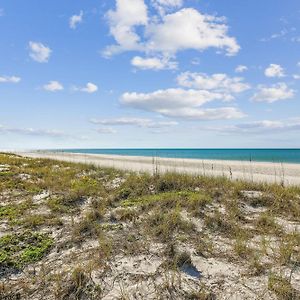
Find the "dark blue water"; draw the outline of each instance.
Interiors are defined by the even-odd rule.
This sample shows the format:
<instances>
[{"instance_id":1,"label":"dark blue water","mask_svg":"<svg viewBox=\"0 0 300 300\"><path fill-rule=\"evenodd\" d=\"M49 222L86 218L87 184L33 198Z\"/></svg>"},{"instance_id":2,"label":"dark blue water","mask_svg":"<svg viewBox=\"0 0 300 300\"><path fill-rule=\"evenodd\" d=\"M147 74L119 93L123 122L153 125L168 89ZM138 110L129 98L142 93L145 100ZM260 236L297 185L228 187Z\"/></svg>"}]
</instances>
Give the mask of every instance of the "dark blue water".
<instances>
[{"instance_id":1,"label":"dark blue water","mask_svg":"<svg viewBox=\"0 0 300 300\"><path fill-rule=\"evenodd\" d=\"M59 151L75 153L98 154L123 155L130 156L142 156L174 158L205 159L232 160L252 161L271 162L294 163L300 163L300 149L62 149L55 151Z\"/></svg>"}]
</instances>

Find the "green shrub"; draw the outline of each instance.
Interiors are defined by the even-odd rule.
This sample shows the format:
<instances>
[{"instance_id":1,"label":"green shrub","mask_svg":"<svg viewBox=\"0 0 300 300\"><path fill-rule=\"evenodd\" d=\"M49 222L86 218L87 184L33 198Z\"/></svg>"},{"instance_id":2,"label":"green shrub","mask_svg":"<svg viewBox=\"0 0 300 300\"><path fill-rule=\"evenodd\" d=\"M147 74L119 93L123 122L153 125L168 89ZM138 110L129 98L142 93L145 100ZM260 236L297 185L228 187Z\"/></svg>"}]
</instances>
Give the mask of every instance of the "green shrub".
<instances>
[{"instance_id":1,"label":"green shrub","mask_svg":"<svg viewBox=\"0 0 300 300\"><path fill-rule=\"evenodd\" d=\"M49 250L53 244L53 240L48 235L40 233L35 233L28 231L23 233L19 234L6 235L0 238L0 267L4 267L4 269L10 268L21 269L27 264L35 262L41 259Z\"/></svg>"}]
</instances>

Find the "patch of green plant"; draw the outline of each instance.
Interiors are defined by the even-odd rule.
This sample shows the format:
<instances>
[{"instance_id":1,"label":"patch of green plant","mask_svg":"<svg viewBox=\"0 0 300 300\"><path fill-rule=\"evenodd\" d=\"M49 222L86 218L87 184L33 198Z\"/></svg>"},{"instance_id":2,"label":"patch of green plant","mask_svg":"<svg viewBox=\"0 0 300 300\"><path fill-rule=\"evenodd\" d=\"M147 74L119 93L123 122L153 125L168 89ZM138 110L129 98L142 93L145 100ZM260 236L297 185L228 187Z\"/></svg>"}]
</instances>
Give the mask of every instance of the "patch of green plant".
<instances>
[{"instance_id":1,"label":"patch of green plant","mask_svg":"<svg viewBox=\"0 0 300 300\"><path fill-rule=\"evenodd\" d=\"M146 218L145 223L146 227L150 233L157 237L163 241L169 241L173 238L175 233L181 233L179 232L189 233L193 232L194 228L194 224L188 221L182 219L179 209L174 209L170 211L163 211L157 208Z\"/></svg>"},{"instance_id":2,"label":"patch of green plant","mask_svg":"<svg viewBox=\"0 0 300 300\"><path fill-rule=\"evenodd\" d=\"M138 206L153 207L158 206L168 208L174 208L180 206L185 208L197 215L204 207L212 202L212 198L209 194L202 192L180 191L178 192L174 191L172 192L168 192L145 196L137 198L130 198L121 202L121 205L124 207Z\"/></svg>"},{"instance_id":3,"label":"patch of green plant","mask_svg":"<svg viewBox=\"0 0 300 300\"><path fill-rule=\"evenodd\" d=\"M123 182L116 192L116 197L115 195L116 200L123 200L130 199L147 195L151 194L151 192L149 188L150 186L153 182L154 178L148 174L139 174L131 173L127 178L125 182Z\"/></svg>"},{"instance_id":4,"label":"patch of green plant","mask_svg":"<svg viewBox=\"0 0 300 300\"><path fill-rule=\"evenodd\" d=\"M96 180L87 176L84 176L80 178L72 181L71 184L71 189L70 194L75 196L76 197L80 198L81 197L87 197L95 195L97 195L99 191L103 190L103 186Z\"/></svg>"},{"instance_id":5,"label":"patch of green plant","mask_svg":"<svg viewBox=\"0 0 300 300\"><path fill-rule=\"evenodd\" d=\"M16 220L16 224L21 225L26 228L36 228L40 226L46 225L47 226L62 226L63 224L61 220L57 217L55 215L49 214L46 215L42 214L35 214L31 215L28 215L21 219L17 221Z\"/></svg>"},{"instance_id":6,"label":"patch of green plant","mask_svg":"<svg viewBox=\"0 0 300 300\"><path fill-rule=\"evenodd\" d=\"M53 213L59 213L66 214L64 213L72 214L79 210L77 206L76 206L74 202L71 202L67 199L62 196L51 197L47 202L47 205Z\"/></svg>"},{"instance_id":7,"label":"patch of green plant","mask_svg":"<svg viewBox=\"0 0 300 300\"><path fill-rule=\"evenodd\" d=\"M36 262L42 258L49 250L53 244L53 239L46 234L38 233L29 231L17 234L6 235L0 238L0 267L7 269L11 268L16 269L22 269L25 265Z\"/></svg>"},{"instance_id":8,"label":"patch of green plant","mask_svg":"<svg viewBox=\"0 0 300 300\"><path fill-rule=\"evenodd\" d=\"M278 215L290 216L295 219L299 219L300 215L300 189L298 186L294 186L286 187L279 184L256 183L238 182L240 183L232 182L232 184L235 188L236 194L238 198L243 198L246 202L255 207L259 206L263 206L267 207L274 213ZM248 199L249 198L245 198L241 192L243 190L259 191L262 192L262 196Z\"/></svg>"},{"instance_id":9,"label":"patch of green plant","mask_svg":"<svg viewBox=\"0 0 300 300\"><path fill-rule=\"evenodd\" d=\"M123 229L123 225L121 224L116 224L104 223L106 224L101 224L101 228L104 230L111 231L121 230Z\"/></svg>"},{"instance_id":10,"label":"patch of green plant","mask_svg":"<svg viewBox=\"0 0 300 300\"><path fill-rule=\"evenodd\" d=\"M199 177L195 176L191 176L186 174L180 174L172 172L168 172L161 175L154 176L155 178L155 185L158 192L178 191L183 190L188 190L192 189L192 190L199 185Z\"/></svg>"},{"instance_id":11,"label":"patch of green plant","mask_svg":"<svg viewBox=\"0 0 300 300\"><path fill-rule=\"evenodd\" d=\"M4 206L0 206L0 219L6 218L7 219L12 221L23 214L27 209L31 208L35 207L34 206L31 200L26 200L28 201L24 201L18 204L9 204Z\"/></svg>"}]
</instances>

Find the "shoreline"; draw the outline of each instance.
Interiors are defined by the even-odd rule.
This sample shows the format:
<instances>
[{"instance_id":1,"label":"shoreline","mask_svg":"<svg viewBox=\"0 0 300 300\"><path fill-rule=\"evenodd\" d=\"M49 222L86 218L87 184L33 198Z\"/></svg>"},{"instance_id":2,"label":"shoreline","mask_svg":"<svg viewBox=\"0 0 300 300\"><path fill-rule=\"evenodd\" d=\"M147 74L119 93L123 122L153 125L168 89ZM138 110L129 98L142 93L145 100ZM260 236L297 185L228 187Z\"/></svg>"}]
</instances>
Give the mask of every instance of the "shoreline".
<instances>
[{"instance_id":1,"label":"shoreline","mask_svg":"<svg viewBox=\"0 0 300 300\"><path fill-rule=\"evenodd\" d=\"M282 184L290 186L296 185L300 185L300 164L284 163L245 161L221 160L174 158L153 157L139 156L111 155L101 154L88 154L60 152L15 152L16 154L27 157L36 158L45 158L77 163L83 163L90 164L102 167L110 167L127 171L154 173L174 172L195 175L199 175L219 177L222 176L235 180L240 180L261 183L261 182Z\"/></svg>"},{"instance_id":2,"label":"shoreline","mask_svg":"<svg viewBox=\"0 0 300 300\"><path fill-rule=\"evenodd\" d=\"M194 148L170 149L166 148L158 149L144 148L146 149L136 149L130 148L128 149L118 148L110 150L156 150L161 154L157 155L155 154L156 152L151 153L151 155L137 154L119 153L107 152L109 153L88 152L76 152L75 149L69 149L72 151L67 151L55 149L29 150L23 150L26 152L47 152L64 153L75 154L90 155L88 154L94 155L115 156L141 158L150 158L157 157L163 159L180 159L193 160L215 161L228 162L226 161L235 162L243 162L266 163L285 164L300 165L300 160L293 161L293 160L288 161L284 159L280 159L275 156L271 159L263 160L264 159L255 160L251 154L246 158L246 156L241 156L240 158L237 156L233 158L229 158L208 157L186 156L182 153L184 155L174 155L173 157L171 153L165 155L159 151L170 150L177 150L175 151L184 150L213 150L211 151L220 150L250 150L248 151L257 150L267 150L265 151L274 150L300 150L300 148L286 148L263 149L265 148L257 149L229 148L220 149L214 148L210 149L208 148L200 149ZM108 150L107 148L102 150ZM92 149L86 149L89 150L94 150Z\"/></svg>"}]
</instances>

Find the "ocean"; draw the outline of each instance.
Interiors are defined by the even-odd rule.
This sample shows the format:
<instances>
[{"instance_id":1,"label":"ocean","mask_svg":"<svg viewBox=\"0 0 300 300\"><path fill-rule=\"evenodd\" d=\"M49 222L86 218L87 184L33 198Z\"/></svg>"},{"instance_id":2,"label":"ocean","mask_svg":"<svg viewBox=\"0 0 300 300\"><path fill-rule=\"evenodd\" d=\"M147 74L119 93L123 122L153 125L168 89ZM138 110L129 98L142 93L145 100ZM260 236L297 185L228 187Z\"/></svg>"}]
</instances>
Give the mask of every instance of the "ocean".
<instances>
[{"instance_id":1,"label":"ocean","mask_svg":"<svg viewBox=\"0 0 300 300\"><path fill-rule=\"evenodd\" d=\"M171 158L202 159L227 160L249 161L268 162L291 163L300 164L300 149L150 149L145 149L56 149L55 151L72 153L101 154L115 155L136 156L158 157Z\"/></svg>"}]
</instances>

